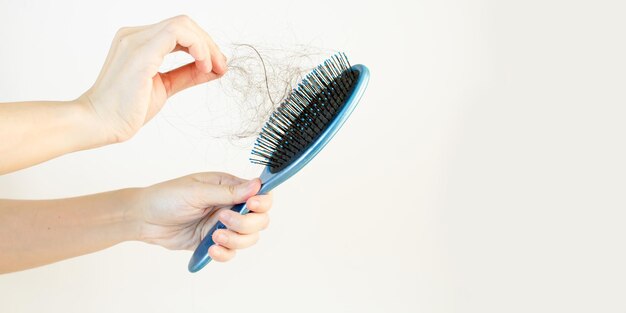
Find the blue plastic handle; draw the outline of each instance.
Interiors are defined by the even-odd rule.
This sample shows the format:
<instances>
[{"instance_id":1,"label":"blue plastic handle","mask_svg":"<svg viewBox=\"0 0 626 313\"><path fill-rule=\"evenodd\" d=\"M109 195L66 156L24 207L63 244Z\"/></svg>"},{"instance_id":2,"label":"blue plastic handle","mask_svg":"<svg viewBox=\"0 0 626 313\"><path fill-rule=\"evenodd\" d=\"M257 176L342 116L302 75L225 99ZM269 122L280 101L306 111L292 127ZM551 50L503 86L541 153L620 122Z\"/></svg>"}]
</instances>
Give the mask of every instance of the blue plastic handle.
<instances>
[{"instance_id":1,"label":"blue plastic handle","mask_svg":"<svg viewBox=\"0 0 626 313\"><path fill-rule=\"evenodd\" d=\"M312 160L332 138L344 123L357 105L365 90L369 81L369 70L363 65L358 64L351 67L359 73L359 77L352 92L334 119L320 135L296 160L280 171L272 174L267 166L260 175L262 186L258 194L265 194L288 179L296 173ZM211 228L194 252L188 266L189 271L193 273L198 271L211 261L208 251L209 247L214 244L212 237L213 233L218 229L226 229L225 225L219 222ZM232 210L241 214L245 214L249 211L244 203L233 206Z\"/></svg>"},{"instance_id":2,"label":"blue plastic handle","mask_svg":"<svg viewBox=\"0 0 626 313\"><path fill-rule=\"evenodd\" d=\"M188 268L190 272L195 272L199 270L211 261L211 257L209 256L208 251L209 247L215 244L212 236L215 231L219 229L226 229L227 227L219 220L208 232L204 239L201 242L194 252ZM247 213L248 210L244 202L235 206L230 210L243 214Z\"/></svg>"},{"instance_id":3,"label":"blue plastic handle","mask_svg":"<svg viewBox=\"0 0 626 313\"><path fill-rule=\"evenodd\" d=\"M222 222L218 221L208 232L196 249L188 265L188 270L193 273L198 271L201 269L212 260L208 253L209 247L215 244L215 243L212 237L214 232L219 229L225 229L227 228ZM271 176L261 175L262 183L264 178L270 182L263 183L260 191L256 194L265 194L279 184L274 184L275 179L272 179L273 175L266 169ZM234 206L231 210L240 214L246 214L250 210L246 207L246 203L242 203Z\"/></svg>"}]
</instances>

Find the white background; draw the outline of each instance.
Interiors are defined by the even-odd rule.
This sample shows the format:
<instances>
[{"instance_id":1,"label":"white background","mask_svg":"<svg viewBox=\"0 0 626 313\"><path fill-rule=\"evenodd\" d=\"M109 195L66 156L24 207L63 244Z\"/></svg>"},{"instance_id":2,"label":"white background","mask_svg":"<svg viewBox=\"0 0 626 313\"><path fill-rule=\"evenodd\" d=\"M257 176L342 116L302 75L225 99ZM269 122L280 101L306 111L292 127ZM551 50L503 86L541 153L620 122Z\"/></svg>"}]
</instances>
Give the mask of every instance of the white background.
<instances>
[{"instance_id":1,"label":"white background","mask_svg":"<svg viewBox=\"0 0 626 313\"><path fill-rule=\"evenodd\" d=\"M626 308L625 198L626 176L624 136L626 66L625 9L622 1L259 1L240 2L232 1L55 1L0 1L0 102L24 100L62 100L75 98L91 86L107 53L111 39L119 27L152 23L177 14L189 14L221 44L248 42L280 46L303 44L346 51L353 62L366 64L372 72L370 86L356 111L330 145L304 170L276 191L271 225L257 246L239 253L234 261L223 264L213 263L195 275L185 269L191 252L173 251L136 242L125 243L97 253L22 272L0 276L0 312L624 312ZM260 170L247 163L249 149L211 138L204 127L190 127L191 122L215 120L210 114L220 88L202 85L172 98L163 112L129 142L69 155L0 178L0 198L46 198L71 196L133 186L143 186L199 171L227 171L250 178Z\"/></svg>"}]
</instances>

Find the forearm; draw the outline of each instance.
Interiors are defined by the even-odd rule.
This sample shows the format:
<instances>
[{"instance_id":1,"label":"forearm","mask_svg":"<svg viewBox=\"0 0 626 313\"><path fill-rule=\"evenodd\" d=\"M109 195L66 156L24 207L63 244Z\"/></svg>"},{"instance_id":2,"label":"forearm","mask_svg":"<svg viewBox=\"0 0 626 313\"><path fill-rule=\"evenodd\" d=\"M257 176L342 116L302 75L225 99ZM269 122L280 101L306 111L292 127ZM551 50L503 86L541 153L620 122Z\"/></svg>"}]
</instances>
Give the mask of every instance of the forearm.
<instances>
[{"instance_id":1,"label":"forearm","mask_svg":"<svg viewBox=\"0 0 626 313\"><path fill-rule=\"evenodd\" d=\"M124 241L138 239L139 233L138 217L136 213L140 195L139 189L124 189L115 191L67 199L49 200L0 200L0 273L18 271L51 263L65 259L98 251Z\"/></svg>"},{"instance_id":2,"label":"forearm","mask_svg":"<svg viewBox=\"0 0 626 313\"><path fill-rule=\"evenodd\" d=\"M107 140L99 129L89 105L81 100L61 102L44 101L34 102L0 103L0 175L34 165L67 153L92 148L106 144Z\"/></svg>"}]
</instances>

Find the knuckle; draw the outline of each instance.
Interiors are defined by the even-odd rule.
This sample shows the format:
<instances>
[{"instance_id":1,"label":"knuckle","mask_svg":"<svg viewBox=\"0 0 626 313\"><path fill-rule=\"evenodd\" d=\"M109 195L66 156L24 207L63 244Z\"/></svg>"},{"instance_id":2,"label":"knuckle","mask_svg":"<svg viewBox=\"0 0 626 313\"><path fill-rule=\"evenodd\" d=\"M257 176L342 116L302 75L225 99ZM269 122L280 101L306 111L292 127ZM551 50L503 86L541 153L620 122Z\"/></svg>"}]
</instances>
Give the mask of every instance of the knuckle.
<instances>
[{"instance_id":1,"label":"knuckle","mask_svg":"<svg viewBox=\"0 0 626 313\"><path fill-rule=\"evenodd\" d=\"M234 185L226 185L226 189L230 196L233 197L235 195L236 191L236 186Z\"/></svg>"},{"instance_id":2,"label":"knuckle","mask_svg":"<svg viewBox=\"0 0 626 313\"><path fill-rule=\"evenodd\" d=\"M172 22L182 24L188 24L191 22L191 18L189 16L182 14L183 15L179 15L172 18Z\"/></svg>"},{"instance_id":3,"label":"knuckle","mask_svg":"<svg viewBox=\"0 0 626 313\"><path fill-rule=\"evenodd\" d=\"M128 34L130 30L130 28L128 27L123 27L119 29L118 30L114 36L119 38L124 36Z\"/></svg>"},{"instance_id":4,"label":"knuckle","mask_svg":"<svg viewBox=\"0 0 626 313\"><path fill-rule=\"evenodd\" d=\"M178 32L179 26L175 23L168 23L163 29L162 31L166 34L169 35L174 35Z\"/></svg>"},{"instance_id":5,"label":"knuckle","mask_svg":"<svg viewBox=\"0 0 626 313\"><path fill-rule=\"evenodd\" d=\"M190 21L191 19L188 15L184 14L181 14L175 17L175 18L180 20L183 21Z\"/></svg>"}]
</instances>

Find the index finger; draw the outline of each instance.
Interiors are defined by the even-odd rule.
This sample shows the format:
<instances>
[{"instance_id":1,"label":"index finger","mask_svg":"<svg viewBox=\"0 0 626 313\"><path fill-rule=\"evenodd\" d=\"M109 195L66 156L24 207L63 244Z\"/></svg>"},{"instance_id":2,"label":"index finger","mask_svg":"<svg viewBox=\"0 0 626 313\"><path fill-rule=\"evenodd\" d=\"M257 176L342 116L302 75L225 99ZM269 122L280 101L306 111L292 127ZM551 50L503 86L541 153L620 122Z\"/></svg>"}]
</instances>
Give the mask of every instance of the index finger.
<instances>
[{"instance_id":1,"label":"index finger","mask_svg":"<svg viewBox=\"0 0 626 313\"><path fill-rule=\"evenodd\" d=\"M210 37L203 31L187 16L179 16L163 21L157 24L158 29L155 34L148 33L147 35L155 39L149 41L146 48L152 51L158 51L160 59L164 58L168 54L177 49L178 46L186 48L188 52L195 60L196 65L200 71L207 73L212 72L214 63L217 71L223 72L225 68L225 62L219 63L221 58L221 53Z\"/></svg>"},{"instance_id":2,"label":"index finger","mask_svg":"<svg viewBox=\"0 0 626 313\"><path fill-rule=\"evenodd\" d=\"M196 22L190 19L192 26L196 31L199 35L201 37L205 38L207 44L210 51L210 56L212 64L213 70L216 74L224 74L227 68L226 65L226 57L221 51L219 47L205 30L200 27Z\"/></svg>"}]
</instances>

